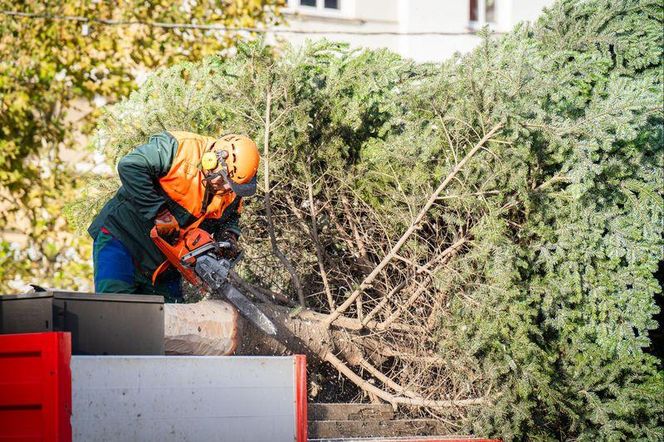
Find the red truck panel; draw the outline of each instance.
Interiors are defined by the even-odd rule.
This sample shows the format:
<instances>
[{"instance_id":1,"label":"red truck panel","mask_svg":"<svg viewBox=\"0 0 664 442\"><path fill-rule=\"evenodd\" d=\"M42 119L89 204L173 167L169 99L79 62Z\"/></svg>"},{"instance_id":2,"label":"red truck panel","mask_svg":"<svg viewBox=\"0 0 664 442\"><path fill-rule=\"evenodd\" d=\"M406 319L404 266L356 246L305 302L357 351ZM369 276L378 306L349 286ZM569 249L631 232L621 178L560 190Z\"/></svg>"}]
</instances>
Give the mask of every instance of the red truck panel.
<instances>
[{"instance_id":1,"label":"red truck panel","mask_svg":"<svg viewBox=\"0 0 664 442\"><path fill-rule=\"evenodd\" d=\"M64 332L18 334L0 335L0 441L38 441L61 442L71 441L72 436L70 420L71 414L71 373L70 369L71 349L70 333Z\"/></svg>"},{"instance_id":2,"label":"red truck panel","mask_svg":"<svg viewBox=\"0 0 664 442\"><path fill-rule=\"evenodd\" d=\"M306 355L295 355L295 372L295 394L296 408L295 412L296 420L296 442L306 442L307 440L308 421L307 416L307 383L306 360Z\"/></svg>"}]
</instances>

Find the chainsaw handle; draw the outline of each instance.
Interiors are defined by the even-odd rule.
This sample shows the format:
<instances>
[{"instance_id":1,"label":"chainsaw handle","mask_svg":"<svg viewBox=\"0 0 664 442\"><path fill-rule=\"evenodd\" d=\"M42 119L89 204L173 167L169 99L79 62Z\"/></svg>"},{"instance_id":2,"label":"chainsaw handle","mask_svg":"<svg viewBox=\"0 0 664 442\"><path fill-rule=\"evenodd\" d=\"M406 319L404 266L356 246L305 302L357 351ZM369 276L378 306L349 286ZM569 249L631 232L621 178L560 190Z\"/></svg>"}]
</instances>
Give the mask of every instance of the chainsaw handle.
<instances>
[{"instance_id":1,"label":"chainsaw handle","mask_svg":"<svg viewBox=\"0 0 664 442\"><path fill-rule=\"evenodd\" d=\"M155 225L150 232L150 236L153 242L157 243L158 241L162 241L172 246L183 239L185 235L186 232L187 231L181 228L177 230L177 234L173 234L168 237L161 236L158 231Z\"/></svg>"},{"instance_id":2,"label":"chainsaw handle","mask_svg":"<svg viewBox=\"0 0 664 442\"><path fill-rule=\"evenodd\" d=\"M208 282L200 273L199 260L203 260L210 268L210 259L220 264L218 260L225 261L225 268L229 269L240 260L241 254L232 259L223 256L223 251L232 249L233 245L231 241L215 241L210 233L196 227L191 227L180 230L172 243L159 234L155 226L150 230L150 237L167 259L159 266L152 276L153 283L155 282L159 274L163 273L168 267L172 266L188 281L195 286L209 289ZM208 252L217 251L216 256L208 256Z\"/></svg>"},{"instance_id":3,"label":"chainsaw handle","mask_svg":"<svg viewBox=\"0 0 664 442\"><path fill-rule=\"evenodd\" d=\"M160 235L156 227L153 227L150 232L150 236L154 243L161 251L165 255L166 259L152 274L152 281L155 285L157 277L165 271L171 266L175 267L189 282L196 286L200 285L200 280L196 276L194 272L186 269L179 263L178 254L176 246L177 243L183 241L186 231L180 229L178 233L178 239L172 244Z\"/></svg>"}]
</instances>

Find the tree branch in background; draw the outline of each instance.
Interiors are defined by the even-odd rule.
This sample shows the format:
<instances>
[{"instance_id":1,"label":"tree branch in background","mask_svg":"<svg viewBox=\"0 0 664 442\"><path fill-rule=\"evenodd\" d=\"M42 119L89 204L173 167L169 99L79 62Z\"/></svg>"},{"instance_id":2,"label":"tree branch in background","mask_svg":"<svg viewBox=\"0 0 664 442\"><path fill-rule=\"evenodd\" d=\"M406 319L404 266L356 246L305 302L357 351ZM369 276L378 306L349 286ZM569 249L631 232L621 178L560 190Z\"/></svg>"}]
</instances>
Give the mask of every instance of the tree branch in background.
<instances>
[{"instance_id":1,"label":"tree branch in background","mask_svg":"<svg viewBox=\"0 0 664 442\"><path fill-rule=\"evenodd\" d=\"M264 203L272 251L289 273L294 287L298 296L298 300L301 305L305 306L306 302L300 281L296 271L286 256L279 248L277 243L272 212L271 196L272 192L270 185L270 123L272 96L272 92L269 87L266 92L266 99L264 141L264 154L263 158L264 170L264 184L265 188Z\"/></svg>"},{"instance_id":2,"label":"tree branch in background","mask_svg":"<svg viewBox=\"0 0 664 442\"><path fill-rule=\"evenodd\" d=\"M440 194L455 177L458 173L483 145L500 130L503 125L499 123L492 128L466 155L455 167L429 198L415 219L403 235L382 260L365 279L361 282L359 286L336 310L331 313L326 321L328 327L341 315L342 315L355 300L359 296L370 286L378 275L392 260L411 235L417 230L423 218L434 203Z\"/></svg>"}]
</instances>

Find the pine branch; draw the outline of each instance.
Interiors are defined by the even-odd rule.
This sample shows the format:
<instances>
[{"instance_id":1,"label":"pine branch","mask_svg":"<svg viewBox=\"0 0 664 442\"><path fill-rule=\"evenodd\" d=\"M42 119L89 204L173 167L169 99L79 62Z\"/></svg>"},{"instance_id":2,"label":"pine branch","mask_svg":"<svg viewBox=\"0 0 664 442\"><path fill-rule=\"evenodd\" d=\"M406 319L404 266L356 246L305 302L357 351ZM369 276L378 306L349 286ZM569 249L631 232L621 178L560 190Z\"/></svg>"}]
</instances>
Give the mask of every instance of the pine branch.
<instances>
[{"instance_id":1,"label":"pine branch","mask_svg":"<svg viewBox=\"0 0 664 442\"><path fill-rule=\"evenodd\" d=\"M327 328L342 314L347 310L357 297L361 295L363 291L370 287L377 276L390 262L409 238L418 228L420 223L436 200L440 194L462 169L465 165L488 140L502 128L502 124L497 124L477 143L455 167L429 198L421 210L416 218L399 240L382 260L366 278L361 283L347 299L347 300L331 313L326 321Z\"/></svg>"}]
</instances>

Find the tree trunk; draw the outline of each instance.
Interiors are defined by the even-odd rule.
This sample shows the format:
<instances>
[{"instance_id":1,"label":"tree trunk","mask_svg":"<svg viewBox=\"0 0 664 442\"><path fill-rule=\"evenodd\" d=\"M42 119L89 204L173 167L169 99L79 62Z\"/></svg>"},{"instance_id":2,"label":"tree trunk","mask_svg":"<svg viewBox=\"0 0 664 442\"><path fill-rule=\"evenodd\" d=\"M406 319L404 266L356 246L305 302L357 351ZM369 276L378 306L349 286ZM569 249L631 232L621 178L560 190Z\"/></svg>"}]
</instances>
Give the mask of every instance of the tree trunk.
<instances>
[{"instance_id":1,"label":"tree trunk","mask_svg":"<svg viewBox=\"0 0 664 442\"><path fill-rule=\"evenodd\" d=\"M251 325L246 319L242 318L228 302L220 300L205 300L194 304L165 304L165 348L167 354L210 355L266 355L305 354L310 361L319 363L332 348L331 341L335 341L335 348L349 354L353 354L353 346L345 343L349 337L336 336L341 332L327 330L323 322L325 316L304 308L292 316L289 308L273 304L258 304L257 306L270 318L277 328L277 335L273 337L268 336Z\"/></svg>"},{"instance_id":2,"label":"tree trunk","mask_svg":"<svg viewBox=\"0 0 664 442\"><path fill-rule=\"evenodd\" d=\"M236 352L245 325L244 321L229 303L222 301L205 300L194 304L164 304L165 354L182 355L229 355Z\"/></svg>"},{"instance_id":3,"label":"tree trunk","mask_svg":"<svg viewBox=\"0 0 664 442\"><path fill-rule=\"evenodd\" d=\"M310 368L327 363L370 396L376 397L395 406L400 405L415 407L442 408L479 405L486 401L482 398L474 398L446 400L432 400L416 390L381 371L381 363L387 359L406 355L411 368L422 365L431 366L430 356L425 359L409 353L409 348L395 348L381 339L379 334L373 335L366 333L368 327L375 330L380 326L374 320L365 325L361 321L340 316L331 328L326 320L329 316L306 309L295 309L292 314L289 308L270 303L265 303L257 305L275 324L278 334L273 337L267 336L238 315L232 306L222 300L207 300L192 304L169 304L165 306L165 343L167 354L219 355L264 355L303 354L307 356ZM433 362L444 363L443 358Z\"/></svg>"}]
</instances>

